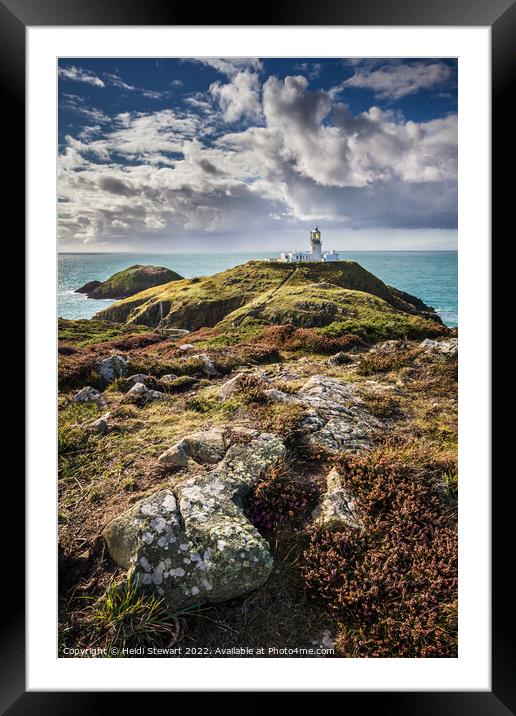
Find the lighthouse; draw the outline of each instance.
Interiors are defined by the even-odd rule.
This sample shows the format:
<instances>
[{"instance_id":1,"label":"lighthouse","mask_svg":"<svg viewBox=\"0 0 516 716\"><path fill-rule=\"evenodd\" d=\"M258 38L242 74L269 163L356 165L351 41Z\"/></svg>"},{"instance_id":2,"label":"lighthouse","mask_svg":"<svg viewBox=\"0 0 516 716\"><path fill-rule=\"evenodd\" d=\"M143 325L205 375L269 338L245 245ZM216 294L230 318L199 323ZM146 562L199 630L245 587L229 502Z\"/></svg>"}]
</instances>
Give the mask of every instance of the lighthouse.
<instances>
[{"instance_id":1,"label":"lighthouse","mask_svg":"<svg viewBox=\"0 0 516 716\"><path fill-rule=\"evenodd\" d=\"M322 253L321 230L316 226L310 233L310 242L309 249L305 251L300 251L282 252L277 260L283 262L295 263L296 262L321 262L339 261L339 254L333 250Z\"/></svg>"},{"instance_id":2,"label":"lighthouse","mask_svg":"<svg viewBox=\"0 0 516 716\"><path fill-rule=\"evenodd\" d=\"M321 234L319 228L315 227L310 233L310 252L312 256L311 260L315 261L319 261L322 259L321 244Z\"/></svg>"}]
</instances>

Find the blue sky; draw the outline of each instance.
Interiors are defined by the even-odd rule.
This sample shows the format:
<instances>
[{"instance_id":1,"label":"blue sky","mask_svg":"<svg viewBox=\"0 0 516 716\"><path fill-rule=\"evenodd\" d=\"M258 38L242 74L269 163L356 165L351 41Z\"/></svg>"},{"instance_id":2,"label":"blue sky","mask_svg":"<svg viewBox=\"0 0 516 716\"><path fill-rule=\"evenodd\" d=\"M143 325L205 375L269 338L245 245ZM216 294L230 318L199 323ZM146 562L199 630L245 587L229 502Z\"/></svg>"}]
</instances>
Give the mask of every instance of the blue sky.
<instances>
[{"instance_id":1,"label":"blue sky","mask_svg":"<svg viewBox=\"0 0 516 716\"><path fill-rule=\"evenodd\" d=\"M69 58L59 61L59 242L61 251L142 251L284 249L302 245L311 225L319 224L328 249L447 249L456 247L457 205L457 63L446 59L364 60L298 58L102 59Z\"/></svg>"}]
</instances>

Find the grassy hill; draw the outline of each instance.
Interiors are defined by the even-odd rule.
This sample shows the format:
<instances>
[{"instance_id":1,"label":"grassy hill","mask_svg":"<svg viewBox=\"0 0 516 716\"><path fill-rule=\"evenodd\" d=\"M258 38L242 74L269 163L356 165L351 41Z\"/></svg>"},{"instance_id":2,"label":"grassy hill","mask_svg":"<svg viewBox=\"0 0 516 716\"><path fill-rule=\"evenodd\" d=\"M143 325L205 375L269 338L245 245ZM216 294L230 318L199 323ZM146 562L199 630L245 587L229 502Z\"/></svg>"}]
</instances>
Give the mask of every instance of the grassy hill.
<instances>
[{"instance_id":1,"label":"grassy hill","mask_svg":"<svg viewBox=\"0 0 516 716\"><path fill-rule=\"evenodd\" d=\"M145 290L116 303L95 315L99 319L155 327L163 314L162 326L187 329L193 331L206 327L234 328L249 323L249 318L263 325L288 323L301 327L326 327L338 322L348 322L364 334L363 325L378 320L383 323L402 324L408 330L413 325L418 336L424 334L426 328L434 328L442 322L434 311L417 299L390 287L354 261L342 261L330 263L290 264L261 261L250 262L211 276L179 280Z\"/></svg>"}]
</instances>

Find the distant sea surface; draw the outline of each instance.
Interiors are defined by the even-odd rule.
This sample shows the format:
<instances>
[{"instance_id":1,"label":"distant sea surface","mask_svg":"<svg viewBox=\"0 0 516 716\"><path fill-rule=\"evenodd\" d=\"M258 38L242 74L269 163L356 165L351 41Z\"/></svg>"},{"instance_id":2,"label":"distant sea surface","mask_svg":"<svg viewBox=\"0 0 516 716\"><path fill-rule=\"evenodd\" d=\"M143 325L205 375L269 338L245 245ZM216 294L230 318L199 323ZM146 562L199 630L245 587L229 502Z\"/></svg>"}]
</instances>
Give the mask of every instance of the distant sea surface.
<instances>
[{"instance_id":1,"label":"distant sea surface","mask_svg":"<svg viewBox=\"0 0 516 716\"><path fill-rule=\"evenodd\" d=\"M270 257L271 253L215 253L144 254L110 253L86 254L60 254L58 258L58 316L71 319L90 318L97 312L110 305L114 301L89 299L83 294L75 293L77 288L92 280L105 280L114 273L135 264L146 264L168 267L186 278L213 274L253 259L262 259ZM448 326L455 327L458 319L457 272L457 251L430 252L414 251L410 252L341 252L341 258L356 261L366 269L388 284L416 296L435 309Z\"/></svg>"}]
</instances>

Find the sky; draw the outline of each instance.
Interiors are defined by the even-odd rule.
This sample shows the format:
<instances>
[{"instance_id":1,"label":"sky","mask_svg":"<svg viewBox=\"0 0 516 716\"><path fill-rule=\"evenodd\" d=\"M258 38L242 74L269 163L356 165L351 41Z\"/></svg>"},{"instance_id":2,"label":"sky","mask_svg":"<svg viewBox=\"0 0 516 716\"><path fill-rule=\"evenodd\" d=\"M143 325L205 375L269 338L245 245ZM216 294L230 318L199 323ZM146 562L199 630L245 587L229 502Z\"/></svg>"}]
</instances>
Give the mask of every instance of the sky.
<instances>
[{"instance_id":1,"label":"sky","mask_svg":"<svg viewBox=\"0 0 516 716\"><path fill-rule=\"evenodd\" d=\"M457 61L448 59L230 58L171 59L73 58L59 60L58 250L90 252L102 251L167 252L184 251L276 251L305 248L311 227L320 227L324 249L373 250L455 250L457 243Z\"/></svg>"}]
</instances>

